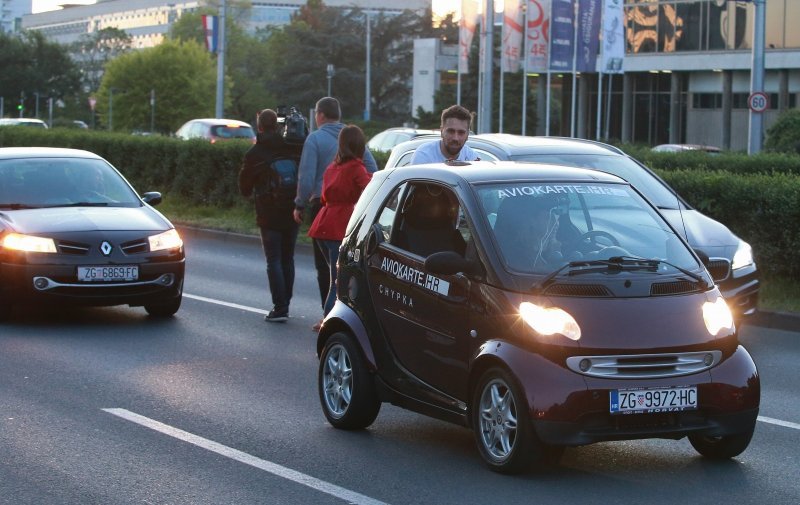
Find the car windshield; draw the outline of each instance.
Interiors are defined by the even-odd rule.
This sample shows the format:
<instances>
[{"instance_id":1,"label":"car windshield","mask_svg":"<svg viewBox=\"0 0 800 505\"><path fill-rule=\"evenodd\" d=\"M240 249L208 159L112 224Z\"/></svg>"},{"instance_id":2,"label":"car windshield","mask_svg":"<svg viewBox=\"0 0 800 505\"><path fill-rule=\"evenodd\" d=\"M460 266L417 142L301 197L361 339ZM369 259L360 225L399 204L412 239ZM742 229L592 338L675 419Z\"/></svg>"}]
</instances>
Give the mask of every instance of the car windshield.
<instances>
[{"instance_id":1,"label":"car windshield","mask_svg":"<svg viewBox=\"0 0 800 505\"><path fill-rule=\"evenodd\" d=\"M624 179L635 187L643 194L656 206L663 209L678 209L679 201L674 192L646 169L628 157L619 155L578 154L573 153L557 154L539 154L531 153L510 157L515 161L524 161L571 166L594 169L613 174Z\"/></svg>"},{"instance_id":2,"label":"car windshield","mask_svg":"<svg viewBox=\"0 0 800 505\"><path fill-rule=\"evenodd\" d=\"M588 262L617 261L621 258L642 258L650 260L645 266L651 268L656 264L656 270L697 270L701 267L688 249L659 214L628 185L604 183L509 182L511 183L480 185L476 187L483 209L483 216L491 229L495 244L510 270L530 274L548 274L572 262Z\"/></svg>"},{"instance_id":3,"label":"car windshield","mask_svg":"<svg viewBox=\"0 0 800 505\"><path fill-rule=\"evenodd\" d=\"M232 125L219 125L211 127L211 135L215 137L226 139L233 138L242 138L249 139L255 136L252 128L244 126Z\"/></svg>"},{"instance_id":4,"label":"car windshield","mask_svg":"<svg viewBox=\"0 0 800 505\"><path fill-rule=\"evenodd\" d=\"M24 158L0 160L0 209L76 206L99 206L134 207L142 205L140 199L122 177L109 165L103 160L84 158L71 158L44 157L40 158Z\"/></svg>"}]
</instances>

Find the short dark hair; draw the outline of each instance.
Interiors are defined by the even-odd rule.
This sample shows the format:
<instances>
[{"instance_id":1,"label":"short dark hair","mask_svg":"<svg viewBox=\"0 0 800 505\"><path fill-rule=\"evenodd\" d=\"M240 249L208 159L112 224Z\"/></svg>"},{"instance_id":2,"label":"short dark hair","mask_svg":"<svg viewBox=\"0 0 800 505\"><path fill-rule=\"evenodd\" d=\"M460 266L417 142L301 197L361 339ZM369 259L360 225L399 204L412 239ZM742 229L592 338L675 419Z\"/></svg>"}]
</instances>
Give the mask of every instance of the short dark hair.
<instances>
[{"instance_id":1,"label":"short dark hair","mask_svg":"<svg viewBox=\"0 0 800 505\"><path fill-rule=\"evenodd\" d=\"M452 105L443 111L441 115L441 126L443 126L447 119L453 118L461 120L466 121L471 125L472 115L469 110L462 106L458 105Z\"/></svg>"},{"instance_id":2,"label":"short dark hair","mask_svg":"<svg viewBox=\"0 0 800 505\"><path fill-rule=\"evenodd\" d=\"M324 97L317 101L315 108L315 111L323 114L328 120L339 120L341 116L341 108L338 100L332 97Z\"/></svg>"},{"instance_id":3,"label":"short dark hair","mask_svg":"<svg viewBox=\"0 0 800 505\"><path fill-rule=\"evenodd\" d=\"M336 157L336 163L342 163L354 159L362 159L365 151L366 141L363 131L356 125L351 125L344 126L339 134L338 141L338 151Z\"/></svg>"},{"instance_id":4,"label":"short dark hair","mask_svg":"<svg viewBox=\"0 0 800 505\"><path fill-rule=\"evenodd\" d=\"M264 132L272 132L276 131L278 123L277 120L277 114L274 110L270 109L265 109L259 112L257 120L257 126L259 131Z\"/></svg>"}]
</instances>

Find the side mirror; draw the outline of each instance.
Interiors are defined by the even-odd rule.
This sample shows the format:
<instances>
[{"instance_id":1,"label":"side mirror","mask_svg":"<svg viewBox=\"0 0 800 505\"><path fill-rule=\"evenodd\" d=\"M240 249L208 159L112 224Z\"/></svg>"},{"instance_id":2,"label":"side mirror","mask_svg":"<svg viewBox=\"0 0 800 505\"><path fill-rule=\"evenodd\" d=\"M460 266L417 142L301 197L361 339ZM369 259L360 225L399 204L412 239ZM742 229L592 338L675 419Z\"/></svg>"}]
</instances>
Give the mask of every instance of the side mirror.
<instances>
[{"instance_id":1,"label":"side mirror","mask_svg":"<svg viewBox=\"0 0 800 505\"><path fill-rule=\"evenodd\" d=\"M162 196L160 192L148 192L143 194L141 198L143 202L147 203L148 205L155 206L162 202Z\"/></svg>"},{"instance_id":2,"label":"side mirror","mask_svg":"<svg viewBox=\"0 0 800 505\"><path fill-rule=\"evenodd\" d=\"M374 223L371 227L371 229L367 236L366 241L366 247L365 249L367 256L371 256L376 250L379 245L384 242L384 238L383 231L379 223Z\"/></svg>"},{"instance_id":3,"label":"side mirror","mask_svg":"<svg viewBox=\"0 0 800 505\"><path fill-rule=\"evenodd\" d=\"M452 251L443 251L434 253L427 257L424 263L425 270L431 273L442 275L453 275L460 272L469 273L473 272L477 269L475 263L466 259L457 253Z\"/></svg>"}]
</instances>

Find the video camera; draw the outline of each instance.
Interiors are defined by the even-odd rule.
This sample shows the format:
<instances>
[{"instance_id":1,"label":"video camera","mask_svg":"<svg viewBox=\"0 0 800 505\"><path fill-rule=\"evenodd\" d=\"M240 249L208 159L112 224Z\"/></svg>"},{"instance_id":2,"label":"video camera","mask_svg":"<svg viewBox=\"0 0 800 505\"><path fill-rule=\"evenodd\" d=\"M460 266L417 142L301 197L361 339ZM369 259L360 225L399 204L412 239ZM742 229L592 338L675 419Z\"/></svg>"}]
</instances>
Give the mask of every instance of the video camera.
<instances>
[{"instance_id":1,"label":"video camera","mask_svg":"<svg viewBox=\"0 0 800 505\"><path fill-rule=\"evenodd\" d=\"M287 112L287 106L279 106L275 109L278 120L278 125L283 127L283 137L286 142L292 144L303 144L309 132L308 124L304 116L299 112L295 106L289 107Z\"/></svg>"}]
</instances>

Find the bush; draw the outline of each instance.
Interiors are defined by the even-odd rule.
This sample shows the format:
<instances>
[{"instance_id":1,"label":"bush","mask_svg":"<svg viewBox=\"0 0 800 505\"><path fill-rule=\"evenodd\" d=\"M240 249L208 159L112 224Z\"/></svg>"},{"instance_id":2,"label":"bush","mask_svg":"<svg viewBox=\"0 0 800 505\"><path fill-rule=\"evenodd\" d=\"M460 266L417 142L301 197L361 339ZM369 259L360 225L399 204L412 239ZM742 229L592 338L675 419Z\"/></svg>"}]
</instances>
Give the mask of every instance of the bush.
<instances>
[{"instance_id":1,"label":"bush","mask_svg":"<svg viewBox=\"0 0 800 505\"><path fill-rule=\"evenodd\" d=\"M800 153L800 110L796 109L792 109L786 111L781 114L773 125L767 130L764 148L770 151L796 154Z\"/></svg>"}]
</instances>

